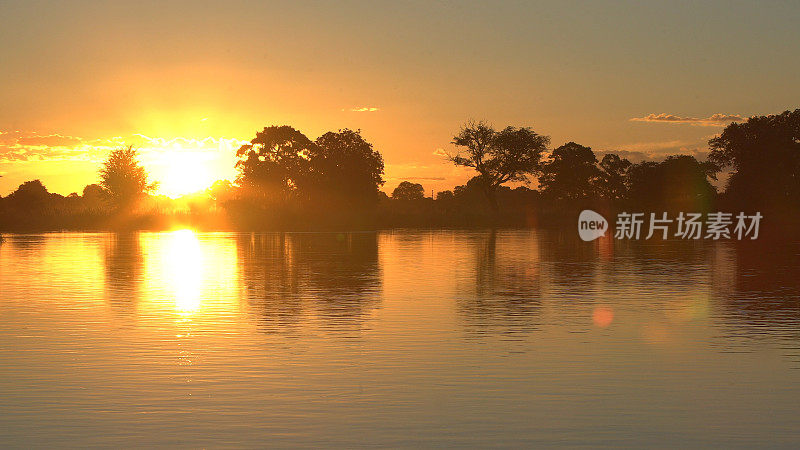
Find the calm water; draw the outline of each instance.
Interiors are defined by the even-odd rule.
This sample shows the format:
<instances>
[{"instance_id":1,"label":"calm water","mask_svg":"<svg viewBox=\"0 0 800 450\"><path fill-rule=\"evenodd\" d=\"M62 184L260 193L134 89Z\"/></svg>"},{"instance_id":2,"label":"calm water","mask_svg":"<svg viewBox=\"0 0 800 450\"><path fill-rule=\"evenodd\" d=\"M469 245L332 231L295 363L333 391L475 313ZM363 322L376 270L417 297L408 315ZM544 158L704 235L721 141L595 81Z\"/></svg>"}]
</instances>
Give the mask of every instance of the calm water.
<instances>
[{"instance_id":1,"label":"calm water","mask_svg":"<svg viewBox=\"0 0 800 450\"><path fill-rule=\"evenodd\" d=\"M579 242L574 237L542 232L393 232L354 234L244 234L180 231L169 233L8 235L0 247L0 442L7 446L288 446L456 446L589 445L666 446L687 445L797 446L800 437L800 246L720 242Z\"/></svg>"}]
</instances>

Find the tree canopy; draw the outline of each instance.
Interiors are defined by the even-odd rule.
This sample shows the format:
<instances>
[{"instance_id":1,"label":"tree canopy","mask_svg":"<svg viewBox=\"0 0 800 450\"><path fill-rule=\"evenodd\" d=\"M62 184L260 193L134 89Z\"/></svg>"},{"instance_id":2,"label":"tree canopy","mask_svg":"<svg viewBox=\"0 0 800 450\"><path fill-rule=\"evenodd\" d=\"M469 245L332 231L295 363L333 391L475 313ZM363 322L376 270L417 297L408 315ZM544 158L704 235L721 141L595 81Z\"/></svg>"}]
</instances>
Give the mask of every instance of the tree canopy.
<instances>
[{"instance_id":1,"label":"tree canopy","mask_svg":"<svg viewBox=\"0 0 800 450\"><path fill-rule=\"evenodd\" d=\"M364 207L375 204L378 199L378 189L383 183L384 163L381 154L361 136L360 131L344 129L335 132L326 132L315 141L310 154L312 188L310 195L313 202L332 202L348 207Z\"/></svg>"},{"instance_id":2,"label":"tree canopy","mask_svg":"<svg viewBox=\"0 0 800 450\"><path fill-rule=\"evenodd\" d=\"M601 197L613 200L620 200L626 198L628 192L627 177L628 171L632 165L630 161L615 154L609 153L604 155L598 164L599 173L598 186L598 192Z\"/></svg>"},{"instance_id":3,"label":"tree canopy","mask_svg":"<svg viewBox=\"0 0 800 450\"><path fill-rule=\"evenodd\" d=\"M302 133L291 126L269 126L256 133L256 137L247 144L240 147L235 155L239 158L236 164L239 174L237 181L247 195L276 200L286 200L296 195L301 184L308 178L310 170L309 158L314 144Z\"/></svg>"},{"instance_id":4,"label":"tree canopy","mask_svg":"<svg viewBox=\"0 0 800 450\"><path fill-rule=\"evenodd\" d=\"M459 148L458 153L449 156L449 160L459 166L471 167L478 172L477 178L493 209L497 210L496 192L498 187L507 182L517 181L528 182L530 176L540 172L540 160L549 143L549 137L537 134L529 127L514 128L510 126L498 132L485 122L466 123L451 142Z\"/></svg>"},{"instance_id":5,"label":"tree canopy","mask_svg":"<svg viewBox=\"0 0 800 450\"><path fill-rule=\"evenodd\" d=\"M542 175L539 180L540 188L544 194L557 199L567 199L571 200L588 198L596 195L595 186L600 174L597 165L598 161L590 147L586 147L573 142L569 142L555 149L543 165L542 170Z\"/></svg>"},{"instance_id":6,"label":"tree canopy","mask_svg":"<svg viewBox=\"0 0 800 450\"><path fill-rule=\"evenodd\" d=\"M628 171L629 198L637 204L687 210L687 211L707 209L717 191L709 180L714 180L716 167L713 163L697 161L692 155L673 155L660 162L644 162L632 165Z\"/></svg>"},{"instance_id":7,"label":"tree canopy","mask_svg":"<svg viewBox=\"0 0 800 450\"><path fill-rule=\"evenodd\" d=\"M139 163L137 150L131 146L112 150L100 171L100 186L104 189L112 203L116 206L121 207L130 205L144 194L154 189L156 185L148 183L147 176L144 168Z\"/></svg>"},{"instance_id":8,"label":"tree canopy","mask_svg":"<svg viewBox=\"0 0 800 450\"><path fill-rule=\"evenodd\" d=\"M708 159L721 169L730 168L732 172L727 182L726 194L731 201L750 207L761 206L783 207L797 206L800 201L800 109L775 115L752 117L744 123L733 123L727 126L720 135L710 140L709 145L712 150Z\"/></svg>"},{"instance_id":9,"label":"tree canopy","mask_svg":"<svg viewBox=\"0 0 800 450\"><path fill-rule=\"evenodd\" d=\"M418 183L414 183L407 181L403 181L392 191L392 198L399 200L420 200L424 198L424 189L422 185Z\"/></svg>"},{"instance_id":10,"label":"tree canopy","mask_svg":"<svg viewBox=\"0 0 800 450\"><path fill-rule=\"evenodd\" d=\"M257 133L256 137L237 151L239 176L236 181L248 197L270 201L278 200L284 202L293 199L300 203L322 207L356 207L377 203L378 187L384 183L382 176L384 169L382 156L361 136L360 132L347 129L325 133L313 142L299 131L289 126L270 126Z\"/></svg>"},{"instance_id":11,"label":"tree canopy","mask_svg":"<svg viewBox=\"0 0 800 450\"><path fill-rule=\"evenodd\" d=\"M16 206L23 206L32 209L39 209L43 207L52 196L40 180L36 179L37 180L27 181L23 183L13 192L6 197L7 200Z\"/></svg>"}]
</instances>

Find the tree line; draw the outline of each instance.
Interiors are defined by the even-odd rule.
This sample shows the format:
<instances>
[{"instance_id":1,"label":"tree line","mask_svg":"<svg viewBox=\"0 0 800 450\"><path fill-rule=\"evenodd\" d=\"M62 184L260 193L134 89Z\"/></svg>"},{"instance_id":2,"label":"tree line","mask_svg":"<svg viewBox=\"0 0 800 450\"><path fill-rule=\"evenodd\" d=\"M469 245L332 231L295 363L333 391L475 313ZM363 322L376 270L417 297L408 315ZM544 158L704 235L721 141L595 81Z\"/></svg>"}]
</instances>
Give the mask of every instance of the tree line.
<instances>
[{"instance_id":1,"label":"tree line","mask_svg":"<svg viewBox=\"0 0 800 450\"><path fill-rule=\"evenodd\" d=\"M484 122L468 122L451 139L455 151L446 157L452 164L474 170L474 176L465 184L426 198L423 185L403 180L388 197L379 189L385 184L383 156L357 131L347 129L329 132L313 140L291 126L269 126L258 132L250 142L236 150L238 176L234 181L220 180L177 212L174 202L152 194L156 188L137 159L136 149L129 147L112 150L99 171L99 183L86 186L80 196L76 192L65 197L49 192L39 180L25 182L0 202L0 227L5 230L111 228L122 225L159 228L179 219L200 226L252 229L366 228L404 226L548 225L588 207L604 211L638 208L643 211L761 210L786 219L800 217L800 109L775 115L753 117L742 123L732 123L709 142L709 158L703 162L689 155L671 155L659 161L631 162L618 154L604 151L600 157L590 148L572 141L550 150L550 138L527 127L506 127L499 130ZM727 178L720 193L714 185L723 174Z\"/></svg>"}]
</instances>

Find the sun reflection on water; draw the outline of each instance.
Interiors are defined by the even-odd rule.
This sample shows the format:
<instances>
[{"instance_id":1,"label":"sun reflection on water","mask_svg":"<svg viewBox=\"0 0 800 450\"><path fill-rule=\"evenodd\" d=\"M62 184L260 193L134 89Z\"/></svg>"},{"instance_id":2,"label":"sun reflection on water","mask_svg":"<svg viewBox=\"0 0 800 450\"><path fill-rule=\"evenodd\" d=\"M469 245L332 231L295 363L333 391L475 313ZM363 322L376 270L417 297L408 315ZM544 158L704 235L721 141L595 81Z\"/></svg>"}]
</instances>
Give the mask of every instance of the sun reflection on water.
<instances>
[{"instance_id":1,"label":"sun reflection on water","mask_svg":"<svg viewBox=\"0 0 800 450\"><path fill-rule=\"evenodd\" d=\"M180 312L185 313L193 312L199 309L201 305L201 289L203 281L203 254L197 237L192 230L184 229L171 232L166 250L163 255L163 262L165 271L164 275L169 281L175 297L175 309Z\"/></svg>"},{"instance_id":2,"label":"sun reflection on water","mask_svg":"<svg viewBox=\"0 0 800 450\"><path fill-rule=\"evenodd\" d=\"M235 242L229 238L211 233L198 233L189 229L180 229L166 233L142 233L141 238L142 245L138 256L144 268L140 290L147 293L140 298L139 313L159 322L150 322L154 326L165 326L165 320L177 319L179 323L201 321L207 326L215 328L221 316L233 314L237 307L238 272ZM184 334L182 328L174 334Z\"/></svg>"}]
</instances>

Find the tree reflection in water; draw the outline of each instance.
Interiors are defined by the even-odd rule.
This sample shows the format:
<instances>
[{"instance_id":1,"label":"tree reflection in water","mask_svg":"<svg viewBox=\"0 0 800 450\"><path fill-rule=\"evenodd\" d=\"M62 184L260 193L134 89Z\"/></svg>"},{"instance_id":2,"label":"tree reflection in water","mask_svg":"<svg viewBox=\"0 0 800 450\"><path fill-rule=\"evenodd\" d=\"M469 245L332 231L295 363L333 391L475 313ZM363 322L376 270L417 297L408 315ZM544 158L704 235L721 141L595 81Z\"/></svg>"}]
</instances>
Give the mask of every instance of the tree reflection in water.
<instances>
[{"instance_id":1,"label":"tree reflection in water","mask_svg":"<svg viewBox=\"0 0 800 450\"><path fill-rule=\"evenodd\" d=\"M471 236L469 241L474 257L474 276L458 286L457 308L469 335L476 335L501 333L511 337L527 333L538 328L539 321L538 315L541 307L541 277L538 256L538 240L535 234L526 233L502 232L498 239L498 232L492 231Z\"/></svg>"},{"instance_id":2,"label":"tree reflection in water","mask_svg":"<svg viewBox=\"0 0 800 450\"><path fill-rule=\"evenodd\" d=\"M379 305L381 293L381 275L379 266L377 237L375 233L277 233L259 234L242 234L237 237L238 257L247 300L251 308L257 312L264 330L271 332L289 332L302 324L319 321L321 327L331 330L360 328L371 310Z\"/></svg>"},{"instance_id":3,"label":"tree reflection in water","mask_svg":"<svg viewBox=\"0 0 800 450\"><path fill-rule=\"evenodd\" d=\"M107 300L113 312L122 315L130 315L135 312L140 295L140 290L142 281L144 262L139 232L129 232L127 233L114 233L109 235L104 243L104 262L107 296Z\"/></svg>"}]
</instances>

